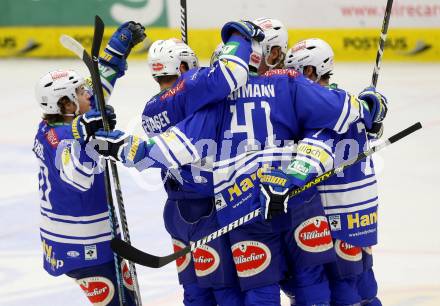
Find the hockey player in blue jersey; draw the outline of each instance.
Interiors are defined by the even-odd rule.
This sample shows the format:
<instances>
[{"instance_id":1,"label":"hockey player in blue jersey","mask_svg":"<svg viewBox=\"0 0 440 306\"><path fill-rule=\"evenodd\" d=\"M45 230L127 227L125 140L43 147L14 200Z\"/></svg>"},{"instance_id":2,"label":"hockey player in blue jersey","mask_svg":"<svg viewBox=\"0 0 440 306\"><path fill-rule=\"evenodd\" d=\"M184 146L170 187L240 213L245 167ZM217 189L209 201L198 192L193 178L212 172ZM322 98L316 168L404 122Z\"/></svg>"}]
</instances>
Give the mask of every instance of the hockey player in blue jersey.
<instances>
[{"instance_id":1,"label":"hockey player in blue jersey","mask_svg":"<svg viewBox=\"0 0 440 306\"><path fill-rule=\"evenodd\" d=\"M160 92L149 100L146 104L142 116L142 122L144 130L148 136L152 137L169 129L199 109L203 108L205 102L198 104L190 99L185 99L177 92L184 89L191 90L211 71L211 67L199 67L197 58L192 49L179 40L175 39L154 41L149 50L148 63L152 75L160 86ZM168 197L164 210L164 220L165 226L172 238L173 246L176 251L188 245L191 241L195 241L209 234L218 228L216 217L212 187L212 172L207 161L192 165L188 165L173 171L162 171L162 176ZM243 300L232 259L228 237L224 236L196 250L192 255L188 254L176 261L179 279L184 291L184 305L195 305L206 306L213 305L226 306L243 305ZM212 71L208 78L217 78L220 71Z\"/></svg>"},{"instance_id":2,"label":"hockey player in blue jersey","mask_svg":"<svg viewBox=\"0 0 440 306\"><path fill-rule=\"evenodd\" d=\"M214 157L214 188L218 221L221 227L260 207L258 183L261 172L269 167L278 167L289 162L294 152L293 144L306 129L329 128L342 133L346 131L351 123L362 117L370 126L377 114L367 112L356 98L341 91L335 92L313 84L292 69L277 69L268 72L261 76L250 76L247 85L240 88L221 103L216 104L197 112L166 132L151 138L147 141L142 141L139 137L127 135L119 131L108 133L99 130L93 137L97 142L93 146L101 155L120 161L125 165L135 167L140 170L150 167L177 168L189 163L194 163L207 156ZM285 244L279 232L290 229L288 222L280 222L274 217L271 223L261 220L242 226L241 236L247 235L248 240L232 245L232 251L241 286L245 293L245 305L280 305L280 299L278 282L285 277L287 270L283 254L279 253ZM191 96L196 101L203 101L212 97L212 88L197 87L198 96ZM223 41L227 41L231 25L227 23L222 32ZM216 90L224 92L224 86L229 89L231 82L223 85L218 81ZM90 135L86 133L79 135L79 141L85 141ZM273 205L266 208L269 213L275 215L276 210ZM226 65L222 54L217 65ZM232 52L237 48L226 45L225 50ZM293 207L296 202L302 203L306 197L292 201ZM87 122L81 120L83 125L88 126ZM312 107L310 101L315 101ZM306 247L309 241L304 241ZM303 228L308 229L306 223Z\"/></svg>"},{"instance_id":3,"label":"hockey player in blue jersey","mask_svg":"<svg viewBox=\"0 0 440 306\"><path fill-rule=\"evenodd\" d=\"M84 292L93 305L119 305L119 292L113 254L109 244L111 235L102 168L103 164L88 157L74 139L71 124L75 117L89 111L94 104L94 99L87 87L85 79L72 70L58 70L47 73L36 84L36 98L43 112L43 119L40 123L35 137L33 150L39 162L39 180L41 221L40 232L43 250L43 267L50 275L57 276L64 274L74 279ZM133 46L145 38L144 29L141 25L133 22L127 22L117 29L111 38L105 50L105 59L100 59L100 69L105 91L108 97L118 77L124 74L126 67L126 57ZM122 265L124 292L127 305L135 305L131 292L133 284L127 271L128 267L124 261ZM102 122L93 121L99 113L94 111L85 116L91 125L97 124L102 128ZM109 109L110 124L113 128L115 124L114 116Z\"/></svg>"},{"instance_id":4,"label":"hockey player in blue jersey","mask_svg":"<svg viewBox=\"0 0 440 306\"><path fill-rule=\"evenodd\" d=\"M290 230L284 233L285 251L289 272L289 276L280 282L281 288L288 297L294 301L296 296L297 304L301 305L310 304L318 304L330 301L330 291L323 264L330 262L335 259L334 252L331 247L331 241L330 230L325 218L325 214L319 198L316 187L313 192L309 191L310 197L304 200L307 205L298 205L295 209L291 209ZM258 74L263 74L277 67L284 66L284 59L286 55L288 38L285 26L278 20L270 18L260 18L253 21L265 30L265 38L262 42L262 55L254 58L262 58L261 63L251 62ZM294 233L302 229L305 224L310 224L312 220L319 223L318 227L310 225L300 232L303 237L309 236L307 240Z\"/></svg>"},{"instance_id":5,"label":"hockey player in blue jersey","mask_svg":"<svg viewBox=\"0 0 440 306\"><path fill-rule=\"evenodd\" d=\"M364 162L351 166L343 172L325 181L318 187L327 217L329 221L334 239L337 258L336 262L327 265L327 273L330 283L332 298L332 305L380 305L380 301L376 298L377 286L372 268L371 246L377 244L377 214L378 196L373 162L370 157ZM288 51L285 61L285 66L292 68L302 73L312 81L323 86L330 86L333 90L338 90L335 84L329 85L334 65L334 55L332 49L324 40L313 38L299 42ZM312 145L318 141L326 142L326 149L333 158L329 159L327 164L330 168L337 167L341 162L353 158L358 154L369 149L369 138L373 134L368 132L363 122L359 121L354 123L346 133L339 135L328 129L309 133L303 140L304 144ZM367 101L373 100L383 98L371 92L375 89L367 89L359 97Z\"/></svg>"}]
</instances>

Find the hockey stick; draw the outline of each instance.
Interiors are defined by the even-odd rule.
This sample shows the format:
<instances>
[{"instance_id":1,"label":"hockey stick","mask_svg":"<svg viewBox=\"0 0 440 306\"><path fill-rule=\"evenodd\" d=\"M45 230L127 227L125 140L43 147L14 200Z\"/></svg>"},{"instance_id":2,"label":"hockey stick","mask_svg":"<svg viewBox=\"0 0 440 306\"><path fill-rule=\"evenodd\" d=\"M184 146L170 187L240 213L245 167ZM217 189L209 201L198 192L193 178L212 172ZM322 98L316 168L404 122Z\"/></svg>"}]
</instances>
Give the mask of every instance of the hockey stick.
<instances>
[{"instance_id":1,"label":"hockey stick","mask_svg":"<svg viewBox=\"0 0 440 306\"><path fill-rule=\"evenodd\" d=\"M376 59L375 66L373 72L371 86L376 87L380 68L381 63L383 55L387 34L391 13L393 2L393 0L387 0L387 3L384 16L379 43L378 50L376 55Z\"/></svg>"},{"instance_id":2,"label":"hockey stick","mask_svg":"<svg viewBox=\"0 0 440 306\"><path fill-rule=\"evenodd\" d=\"M380 69L382 59L384 51L385 44L391 13L393 2L393 0L387 0L387 3L384 16L380 37L378 48L376 56L375 66L373 71L371 85L369 86L376 87ZM374 123L371 130L376 131L380 131L383 127L383 122L379 123ZM377 132L381 134L383 132Z\"/></svg>"},{"instance_id":3,"label":"hockey stick","mask_svg":"<svg viewBox=\"0 0 440 306\"><path fill-rule=\"evenodd\" d=\"M181 37L183 42L188 45L188 41L187 22L187 4L186 0L180 0L181 14Z\"/></svg>"},{"instance_id":4,"label":"hockey stick","mask_svg":"<svg viewBox=\"0 0 440 306\"><path fill-rule=\"evenodd\" d=\"M103 119L104 131L110 131L107 116L105 110L105 101L102 89L102 85L98 65L99 53L104 30L104 24L101 18L96 15L95 18L95 36L98 29L100 31L101 39L100 41L94 39L92 43L92 50L91 54L93 62L98 90L98 96L99 108ZM121 220L122 233L126 242L131 243L131 241L125 209L120 183L117 166L114 161L108 161L111 167L114 189L118 206L119 215ZM135 265L129 261L129 271L133 282L135 303L139 306L142 306L142 303ZM122 269L120 273L123 273Z\"/></svg>"},{"instance_id":5,"label":"hockey stick","mask_svg":"<svg viewBox=\"0 0 440 306\"><path fill-rule=\"evenodd\" d=\"M92 78L92 84L95 95L98 102L98 106L103 116L103 124L105 129L109 131L109 126L105 111L105 108L102 100L103 98L102 87L100 81L99 71L95 67L92 59L82 45L72 38L66 35L62 35L59 40L63 46L71 51L81 58L86 65ZM117 232L118 224L116 216L115 207L113 201L110 179L109 169L106 165L104 175L106 197L109 213L109 218L112 238L117 237ZM125 300L122 279L122 273L119 258L115 253L114 258L119 295L119 304L122 306L125 304ZM95 26L92 47L92 51L95 49L99 49L102 41L104 29L104 23L98 21L95 16Z\"/></svg>"},{"instance_id":6,"label":"hockey stick","mask_svg":"<svg viewBox=\"0 0 440 306\"><path fill-rule=\"evenodd\" d=\"M111 242L111 246L114 251L122 257L130 260L136 263L153 268L159 268L194 250L198 247L207 243L227 233L260 215L260 208L253 211L195 242L192 242L187 246L179 251L163 257L145 253L126 242L120 239L114 238ZM289 195L290 198L326 180L333 175L341 172L348 167L359 162L368 156L401 139L422 128L421 122L419 122L411 126L392 136L382 143L364 152L360 153L357 157L350 160L333 169L326 172L307 183L304 187L297 189L291 191Z\"/></svg>"},{"instance_id":7,"label":"hockey stick","mask_svg":"<svg viewBox=\"0 0 440 306\"><path fill-rule=\"evenodd\" d=\"M95 20L95 31L92 46L92 50L93 60L81 44L71 37L64 35L60 36L60 41L63 46L71 51L81 58L86 65L92 78L92 85L98 102L98 106L102 113L104 129L109 130L108 120L105 111L105 102L102 90L102 86L98 68L98 59L99 51L102 40L104 29L104 24L100 18L96 15ZM110 161L112 170L116 197L117 195L118 206L121 218L124 237L128 242L130 239L123 201L116 164ZM117 221L111 191L109 167L105 167L105 185L107 197L107 201L109 206L109 216L111 223L112 237L116 237ZM121 281L122 273L118 258L115 253L116 276L120 292L123 292L119 295L121 306L125 301L123 286ZM136 272L133 263L129 262L130 270L135 290L135 297L137 305L142 305L140 295Z\"/></svg>"}]
</instances>

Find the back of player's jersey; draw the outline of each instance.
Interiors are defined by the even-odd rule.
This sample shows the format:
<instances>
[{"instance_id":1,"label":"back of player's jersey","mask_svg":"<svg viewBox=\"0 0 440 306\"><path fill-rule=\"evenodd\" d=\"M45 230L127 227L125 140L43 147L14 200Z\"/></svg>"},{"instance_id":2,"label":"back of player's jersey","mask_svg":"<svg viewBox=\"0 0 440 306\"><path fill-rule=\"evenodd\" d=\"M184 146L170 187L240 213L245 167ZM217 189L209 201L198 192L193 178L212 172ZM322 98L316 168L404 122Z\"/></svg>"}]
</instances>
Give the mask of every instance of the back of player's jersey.
<instances>
[{"instance_id":1,"label":"back of player's jersey","mask_svg":"<svg viewBox=\"0 0 440 306\"><path fill-rule=\"evenodd\" d=\"M229 104L223 114L220 137L224 137L219 149L214 166L214 191L216 195L215 201L220 222L224 225L237 219L255 209L259 206L258 200L259 192L258 186L261 172L268 167L281 167L285 168L292 158L295 151L295 142L300 130L295 109L295 102L290 89L292 79L299 76L294 73L281 76L250 77L248 84L229 96Z\"/></svg>"},{"instance_id":2,"label":"back of player's jersey","mask_svg":"<svg viewBox=\"0 0 440 306\"><path fill-rule=\"evenodd\" d=\"M40 208L42 219L40 227L40 231L45 253L44 267L51 275L59 275L77 268L104 263L113 257L108 243L111 238L105 193L103 175L92 163L89 168L83 162L79 148L74 143L70 124L65 124L50 126L44 121L40 123L39 129L35 138L33 150L39 160L39 172L38 176L40 195Z\"/></svg>"}]
</instances>

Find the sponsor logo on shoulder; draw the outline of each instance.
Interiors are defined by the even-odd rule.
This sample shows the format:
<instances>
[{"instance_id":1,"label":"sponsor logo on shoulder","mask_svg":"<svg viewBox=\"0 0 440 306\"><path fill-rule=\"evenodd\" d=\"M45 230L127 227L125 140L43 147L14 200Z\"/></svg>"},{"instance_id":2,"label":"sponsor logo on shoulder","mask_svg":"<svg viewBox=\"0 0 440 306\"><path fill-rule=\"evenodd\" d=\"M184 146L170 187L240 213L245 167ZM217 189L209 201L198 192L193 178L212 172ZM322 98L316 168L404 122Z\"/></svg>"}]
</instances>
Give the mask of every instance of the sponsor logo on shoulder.
<instances>
[{"instance_id":1,"label":"sponsor logo on shoulder","mask_svg":"<svg viewBox=\"0 0 440 306\"><path fill-rule=\"evenodd\" d=\"M170 89L160 97L160 99L161 101L166 100L166 99L175 95L179 92L183 90L185 86L185 80L181 80L176 86Z\"/></svg>"},{"instance_id":2,"label":"sponsor logo on shoulder","mask_svg":"<svg viewBox=\"0 0 440 306\"><path fill-rule=\"evenodd\" d=\"M121 268L123 281L124 286L128 289L132 291L134 290L133 281L130 270L128 264L126 260L122 260L121 264Z\"/></svg>"},{"instance_id":3,"label":"sponsor logo on shoulder","mask_svg":"<svg viewBox=\"0 0 440 306\"><path fill-rule=\"evenodd\" d=\"M296 71L292 69L272 69L274 70L270 70L265 73L264 72L264 76L269 77L279 75L286 75L293 78L298 77L300 74Z\"/></svg>"},{"instance_id":4,"label":"sponsor logo on shoulder","mask_svg":"<svg viewBox=\"0 0 440 306\"><path fill-rule=\"evenodd\" d=\"M46 134L46 139L50 145L54 148L56 148L57 147L59 143L59 139L57 134L54 128L50 128L48 132Z\"/></svg>"},{"instance_id":5,"label":"sponsor logo on shoulder","mask_svg":"<svg viewBox=\"0 0 440 306\"><path fill-rule=\"evenodd\" d=\"M79 257L80 255L80 253L76 251L72 250L73 251L69 251L66 253L68 257L75 258Z\"/></svg>"},{"instance_id":6,"label":"sponsor logo on shoulder","mask_svg":"<svg viewBox=\"0 0 440 306\"><path fill-rule=\"evenodd\" d=\"M340 240L336 240L335 242L335 246L336 254L341 258L348 261L360 261L362 258L362 249L359 247L354 246Z\"/></svg>"},{"instance_id":7,"label":"sponsor logo on shoulder","mask_svg":"<svg viewBox=\"0 0 440 306\"><path fill-rule=\"evenodd\" d=\"M101 305L103 306L108 304L112 299L114 295L115 291L113 283L107 278L99 276L100 277L89 277L77 280L77 282L88 298L93 305Z\"/></svg>"},{"instance_id":8,"label":"sponsor logo on shoulder","mask_svg":"<svg viewBox=\"0 0 440 306\"><path fill-rule=\"evenodd\" d=\"M185 270L189 264L191 259L191 257L190 253L188 253L180 257L176 260L176 264L178 273L179 273ZM176 239L172 239L173 247L174 252L177 252L181 250L187 246L182 242Z\"/></svg>"},{"instance_id":9,"label":"sponsor logo on shoulder","mask_svg":"<svg viewBox=\"0 0 440 306\"><path fill-rule=\"evenodd\" d=\"M317 216L309 219L303 222L295 229L294 236L297 243L299 247L305 251L316 253L326 251L332 248L333 244L329 226L326 217L322 216Z\"/></svg>"},{"instance_id":10,"label":"sponsor logo on shoulder","mask_svg":"<svg viewBox=\"0 0 440 306\"><path fill-rule=\"evenodd\" d=\"M242 241L234 244L231 248L236 269L237 273L239 277L250 277L258 274L265 270L269 265L271 261L271 254L270 250L264 243L257 241Z\"/></svg>"},{"instance_id":11,"label":"sponsor logo on shoulder","mask_svg":"<svg viewBox=\"0 0 440 306\"><path fill-rule=\"evenodd\" d=\"M207 245L202 245L196 249L193 253L193 259L195 271L197 276L200 277L206 276L214 272L218 267L220 263L220 258L218 252L213 248Z\"/></svg>"},{"instance_id":12,"label":"sponsor logo on shoulder","mask_svg":"<svg viewBox=\"0 0 440 306\"><path fill-rule=\"evenodd\" d=\"M96 245L88 245L84 246L84 254L85 260L96 260L97 258L97 250Z\"/></svg>"}]
</instances>

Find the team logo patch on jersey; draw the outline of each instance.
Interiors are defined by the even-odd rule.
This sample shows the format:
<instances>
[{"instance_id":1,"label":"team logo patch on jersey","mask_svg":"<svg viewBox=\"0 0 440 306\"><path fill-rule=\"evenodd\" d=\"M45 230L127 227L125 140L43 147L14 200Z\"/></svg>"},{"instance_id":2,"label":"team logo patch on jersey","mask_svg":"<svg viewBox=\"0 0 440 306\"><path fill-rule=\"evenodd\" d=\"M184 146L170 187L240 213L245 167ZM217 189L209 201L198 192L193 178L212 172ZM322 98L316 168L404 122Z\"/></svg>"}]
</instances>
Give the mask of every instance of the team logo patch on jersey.
<instances>
[{"instance_id":1,"label":"team logo patch on jersey","mask_svg":"<svg viewBox=\"0 0 440 306\"><path fill-rule=\"evenodd\" d=\"M335 250L337 255L341 258L348 261L360 261L362 258L362 249L359 247L353 246L345 242L340 240L336 240L335 243Z\"/></svg>"},{"instance_id":2,"label":"team logo patch on jersey","mask_svg":"<svg viewBox=\"0 0 440 306\"><path fill-rule=\"evenodd\" d=\"M299 247L305 251L312 252L316 253L326 251L332 248L333 244L331 235L328 223L326 217L322 216L317 216L309 219L300 224L296 229L294 235L296 241Z\"/></svg>"},{"instance_id":3,"label":"team logo patch on jersey","mask_svg":"<svg viewBox=\"0 0 440 306\"><path fill-rule=\"evenodd\" d=\"M227 206L227 204L224 198L221 193L219 193L215 195L215 203L216 211L217 211L221 210Z\"/></svg>"},{"instance_id":4,"label":"team logo patch on jersey","mask_svg":"<svg viewBox=\"0 0 440 306\"><path fill-rule=\"evenodd\" d=\"M128 264L126 260L122 260L121 264L121 268L123 280L123 283L126 288L132 291L134 290L133 281Z\"/></svg>"},{"instance_id":5,"label":"team logo patch on jersey","mask_svg":"<svg viewBox=\"0 0 440 306\"><path fill-rule=\"evenodd\" d=\"M104 306L108 304L112 299L115 292L113 283L109 279L104 277L99 276L97 277L90 277L76 280L88 298L93 305L98 306Z\"/></svg>"},{"instance_id":6,"label":"team logo patch on jersey","mask_svg":"<svg viewBox=\"0 0 440 306\"><path fill-rule=\"evenodd\" d=\"M97 258L97 250L96 245L88 245L84 246L84 252L85 260L96 260Z\"/></svg>"},{"instance_id":7,"label":"team logo patch on jersey","mask_svg":"<svg viewBox=\"0 0 440 306\"><path fill-rule=\"evenodd\" d=\"M190 252L180 257L176 260L176 264L178 273L179 273L185 270L190 262L191 258ZM174 253L175 252L179 251L186 247L186 245L182 242L178 240L174 239L172 239Z\"/></svg>"},{"instance_id":8,"label":"team logo patch on jersey","mask_svg":"<svg viewBox=\"0 0 440 306\"><path fill-rule=\"evenodd\" d=\"M331 230L333 231L337 231L341 230L341 216L339 215L329 215L328 218Z\"/></svg>"},{"instance_id":9,"label":"team logo patch on jersey","mask_svg":"<svg viewBox=\"0 0 440 306\"><path fill-rule=\"evenodd\" d=\"M210 274L215 271L218 267L220 263L220 258L217 251L213 248L207 245L202 245L196 249L193 254L193 259L195 271L198 277L202 277Z\"/></svg>"},{"instance_id":10,"label":"team logo patch on jersey","mask_svg":"<svg viewBox=\"0 0 440 306\"><path fill-rule=\"evenodd\" d=\"M183 80L181 80L176 86L170 89L160 97L161 102L162 101L177 94L179 92L184 89L185 81Z\"/></svg>"},{"instance_id":11,"label":"team logo patch on jersey","mask_svg":"<svg viewBox=\"0 0 440 306\"><path fill-rule=\"evenodd\" d=\"M242 241L234 244L231 248L236 269L237 273L239 277L250 277L259 274L267 268L271 261L271 254L270 250L266 245L261 242L255 241Z\"/></svg>"},{"instance_id":12,"label":"team logo patch on jersey","mask_svg":"<svg viewBox=\"0 0 440 306\"><path fill-rule=\"evenodd\" d=\"M54 128L52 128L45 134L46 139L50 145L54 148L56 148L57 147L59 143L59 139L57 134Z\"/></svg>"}]
</instances>

